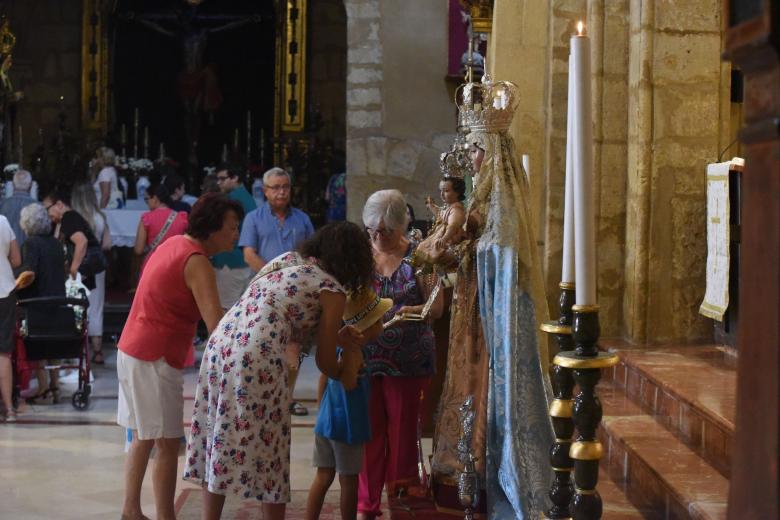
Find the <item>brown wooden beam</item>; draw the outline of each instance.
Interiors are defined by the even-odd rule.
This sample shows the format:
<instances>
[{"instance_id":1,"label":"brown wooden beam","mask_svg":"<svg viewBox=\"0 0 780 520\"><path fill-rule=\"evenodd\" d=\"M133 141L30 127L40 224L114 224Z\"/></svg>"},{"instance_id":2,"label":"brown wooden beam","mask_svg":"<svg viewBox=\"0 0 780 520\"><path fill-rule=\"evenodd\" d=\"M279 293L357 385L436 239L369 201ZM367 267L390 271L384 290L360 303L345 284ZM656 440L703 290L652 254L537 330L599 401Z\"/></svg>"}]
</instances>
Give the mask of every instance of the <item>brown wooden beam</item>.
<instances>
[{"instance_id":1,"label":"brown wooden beam","mask_svg":"<svg viewBox=\"0 0 780 520\"><path fill-rule=\"evenodd\" d=\"M780 6L767 0L724 0L728 21L725 57L741 68L745 76L745 126L739 134L745 150L745 168L742 181L742 247L739 304L740 314L737 339L739 353L738 368L736 433L729 500L728 519L780 518L778 467L780 460L780 250Z\"/></svg>"}]
</instances>

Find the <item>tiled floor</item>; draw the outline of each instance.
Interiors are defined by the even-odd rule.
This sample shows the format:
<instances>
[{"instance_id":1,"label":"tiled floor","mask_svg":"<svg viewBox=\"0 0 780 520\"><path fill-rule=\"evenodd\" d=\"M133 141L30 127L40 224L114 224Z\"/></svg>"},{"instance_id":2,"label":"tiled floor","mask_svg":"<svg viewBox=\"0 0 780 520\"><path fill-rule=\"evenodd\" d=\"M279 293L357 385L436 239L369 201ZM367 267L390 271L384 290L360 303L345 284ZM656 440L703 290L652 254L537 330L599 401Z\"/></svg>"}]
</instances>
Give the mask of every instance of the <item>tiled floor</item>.
<instances>
[{"instance_id":1,"label":"tiled floor","mask_svg":"<svg viewBox=\"0 0 780 520\"><path fill-rule=\"evenodd\" d=\"M114 361L116 352L108 349L107 365L96 369L92 402L88 410L81 412L74 410L69 400L76 383L63 383L63 403L30 406L21 414L17 424L0 424L0 472L3 484L0 488L0 518L32 520L56 519L107 519L119 517L123 496L124 432L115 423L117 385ZM301 368L295 397L309 407L310 415L303 417L294 417L292 430L291 485L295 500L303 501L314 474L310 465L313 442L312 428L316 413L314 400L319 372L309 357ZM622 492L604 474L600 488L605 504L605 519L643 518L626 500ZM154 518L151 475L147 475L142 497L146 515ZM185 373L185 397L192 398L197 375L193 368ZM198 500L192 495L180 501L190 509L182 509L181 520L189 519L188 512ZM197 494L197 487L180 480L177 485L177 498L186 488ZM243 511L241 518L253 508L245 504L234 504L226 510ZM423 439L423 453L431 453L431 439ZM191 401L185 401L184 421L188 424ZM291 513L302 508L302 504L293 504L290 508ZM338 490L337 480L333 489Z\"/></svg>"},{"instance_id":2,"label":"tiled floor","mask_svg":"<svg viewBox=\"0 0 780 520\"><path fill-rule=\"evenodd\" d=\"M114 365L115 354L112 350L106 366L96 369L92 403L88 410L80 413L70 405L70 396L76 384L63 384L63 401L57 405L29 405L16 424L0 423L0 518L9 520L90 519L119 518L123 494L124 433L115 423L117 383ZM292 431L291 482L296 497L306 496L313 474L310 465L313 442L312 426L316 412L313 401L316 396L317 369L310 358L303 364L295 396L310 408L310 416L294 418ZM143 500L145 513L154 519L151 476L148 472L144 487ZM185 396L192 396L197 374L193 368L186 373ZM177 497L184 488L196 488L191 484L180 481L177 486ZM191 412L185 400L185 416ZM333 486L338 489L337 480Z\"/></svg>"}]
</instances>

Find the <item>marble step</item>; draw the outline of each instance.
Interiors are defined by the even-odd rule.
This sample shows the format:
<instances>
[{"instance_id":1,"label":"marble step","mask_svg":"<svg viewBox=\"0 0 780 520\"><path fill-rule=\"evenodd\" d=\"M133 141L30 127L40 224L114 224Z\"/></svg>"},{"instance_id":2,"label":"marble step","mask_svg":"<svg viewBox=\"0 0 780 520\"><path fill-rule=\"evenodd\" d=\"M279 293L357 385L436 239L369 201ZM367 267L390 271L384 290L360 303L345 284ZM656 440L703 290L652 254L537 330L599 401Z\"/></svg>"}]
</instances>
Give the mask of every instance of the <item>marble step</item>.
<instances>
[{"instance_id":1,"label":"marble step","mask_svg":"<svg viewBox=\"0 0 780 520\"><path fill-rule=\"evenodd\" d=\"M713 345L685 346L637 347L616 341L601 341L601 347L617 353L621 360L619 364L603 373L603 381L612 381L646 412L700 455L726 478L730 477L730 472L736 410L736 357L723 347Z\"/></svg>"},{"instance_id":2,"label":"marble step","mask_svg":"<svg viewBox=\"0 0 780 520\"><path fill-rule=\"evenodd\" d=\"M608 382L599 385L599 395L605 413L599 429L599 438L605 448L601 463L603 471L614 484L621 487L634 506L642 511L652 511L656 518L709 520L726 519L729 481L698 453L630 399L623 390L614 383Z\"/></svg>"}]
</instances>

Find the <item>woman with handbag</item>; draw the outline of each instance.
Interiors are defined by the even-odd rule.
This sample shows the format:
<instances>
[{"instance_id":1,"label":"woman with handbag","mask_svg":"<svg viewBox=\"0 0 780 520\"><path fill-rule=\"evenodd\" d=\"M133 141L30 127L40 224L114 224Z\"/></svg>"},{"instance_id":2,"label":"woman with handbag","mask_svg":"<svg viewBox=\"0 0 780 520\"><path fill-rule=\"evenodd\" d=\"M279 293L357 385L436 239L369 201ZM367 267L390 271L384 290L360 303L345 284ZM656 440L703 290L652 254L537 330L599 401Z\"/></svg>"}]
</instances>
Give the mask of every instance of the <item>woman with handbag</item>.
<instances>
[{"instance_id":1,"label":"woman with handbag","mask_svg":"<svg viewBox=\"0 0 780 520\"><path fill-rule=\"evenodd\" d=\"M67 272L72 279L76 278L77 273L81 274L84 285L92 291L95 287L95 276L106 271L107 261L100 244L86 219L70 207L71 195L70 190L56 190L44 197L43 203L53 224L56 226L54 236L62 241L68 248L68 265Z\"/></svg>"},{"instance_id":2,"label":"woman with handbag","mask_svg":"<svg viewBox=\"0 0 780 520\"><path fill-rule=\"evenodd\" d=\"M136 255L145 255L140 270L142 272L149 258L156 248L169 238L178 235L184 234L188 225L188 216L186 212L171 209L172 201L170 193L163 183L151 185L144 195L144 199L151 211L143 214L139 222L134 249Z\"/></svg>"},{"instance_id":3,"label":"woman with handbag","mask_svg":"<svg viewBox=\"0 0 780 520\"><path fill-rule=\"evenodd\" d=\"M101 250L105 253L111 249L111 237L110 232L105 214L99 208L93 187L89 184L83 183L74 187L71 200L72 208L86 220L95 236L99 239ZM92 348L92 362L98 365L104 365L104 359L102 350L103 316L105 296L106 271L95 274L95 288L89 293L88 322L88 332Z\"/></svg>"}]
</instances>

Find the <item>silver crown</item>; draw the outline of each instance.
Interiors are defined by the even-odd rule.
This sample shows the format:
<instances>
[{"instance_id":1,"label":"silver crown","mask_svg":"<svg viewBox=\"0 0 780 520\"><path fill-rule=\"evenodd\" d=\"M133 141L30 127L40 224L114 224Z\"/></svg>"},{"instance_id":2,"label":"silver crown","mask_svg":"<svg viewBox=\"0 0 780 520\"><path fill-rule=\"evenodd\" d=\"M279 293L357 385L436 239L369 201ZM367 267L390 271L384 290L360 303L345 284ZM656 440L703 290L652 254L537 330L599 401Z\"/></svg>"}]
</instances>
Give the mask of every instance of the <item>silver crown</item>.
<instances>
[{"instance_id":1,"label":"silver crown","mask_svg":"<svg viewBox=\"0 0 780 520\"><path fill-rule=\"evenodd\" d=\"M456 91L456 101L459 111L459 124L468 128L470 132L501 132L509 129L517 106L517 86L511 82L503 81L493 82L487 71L483 76L480 83L470 82L460 85Z\"/></svg>"},{"instance_id":2,"label":"silver crown","mask_svg":"<svg viewBox=\"0 0 780 520\"><path fill-rule=\"evenodd\" d=\"M440 167L443 177L463 178L467 175L473 175L473 170L471 161L468 155L468 145L464 135L458 132L450 150L440 155Z\"/></svg>"}]
</instances>

